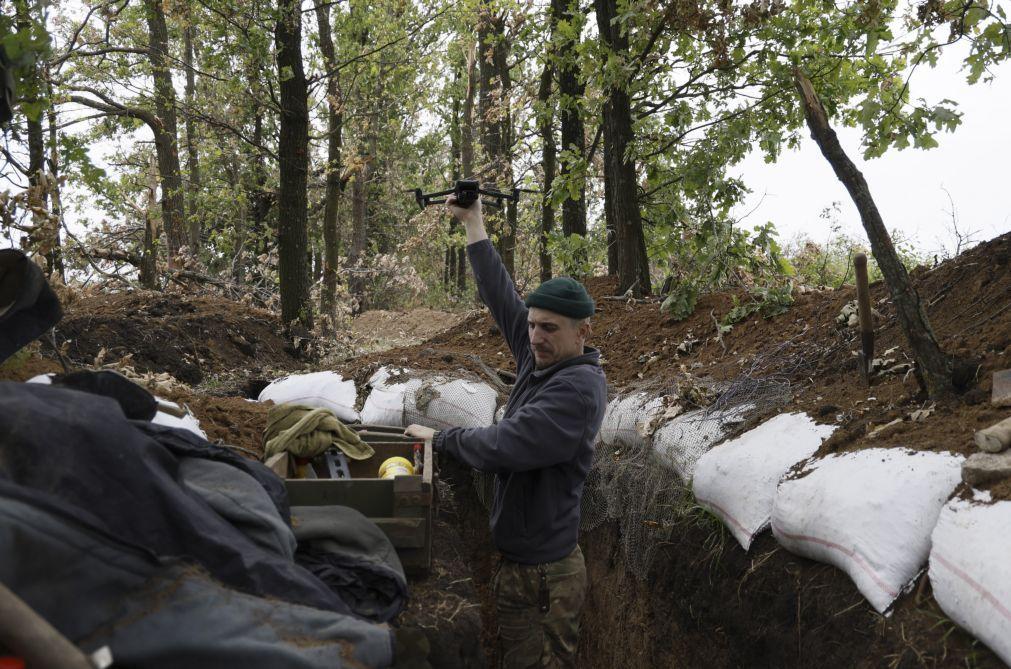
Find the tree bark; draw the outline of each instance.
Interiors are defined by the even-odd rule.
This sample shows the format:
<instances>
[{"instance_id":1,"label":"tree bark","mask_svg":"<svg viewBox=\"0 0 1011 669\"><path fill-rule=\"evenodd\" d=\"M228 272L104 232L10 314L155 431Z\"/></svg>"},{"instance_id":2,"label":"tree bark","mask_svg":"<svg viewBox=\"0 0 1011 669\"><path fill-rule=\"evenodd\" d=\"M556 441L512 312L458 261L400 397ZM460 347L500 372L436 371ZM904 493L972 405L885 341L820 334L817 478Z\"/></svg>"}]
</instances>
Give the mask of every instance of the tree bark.
<instances>
[{"instance_id":1,"label":"tree bark","mask_svg":"<svg viewBox=\"0 0 1011 669\"><path fill-rule=\"evenodd\" d=\"M585 131L579 104L585 94L585 83L580 79L577 60L578 36L573 39L566 38L562 35L553 35L559 86L559 113L561 124L561 138L560 175L568 181L576 179L580 180L577 197L567 197L562 204L562 231L565 236L576 234L585 237L587 230L585 192L585 177L581 164L585 157ZM580 12L578 0L551 0L553 24L565 20L573 21L574 16Z\"/></svg>"},{"instance_id":2,"label":"tree bark","mask_svg":"<svg viewBox=\"0 0 1011 669\"><path fill-rule=\"evenodd\" d=\"M303 69L301 45L301 2L297 0L278 0L278 18L275 25L276 56L280 86L281 117L278 150L280 169L278 204L278 254L282 321L286 326L296 322L309 329L312 324L312 310L309 297L307 183L308 173L308 130L307 83Z\"/></svg>"},{"instance_id":3,"label":"tree bark","mask_svg":"<svg viewBox=\"0 0 1011 669\"><path fill-rule=\"evenodd\" d=\"M189 182L187 191L189 197L187 207L189 212L187 232L193 255L197 254L201 248L202 216L197 200L201 187L201 177L199 161L198 140L196 133L196 124L192 113L195 108L195 75L193 37L194 29L191 17L187 17L188 22L184 30L184 63L186 84L184 92L186 105L185 124L187 151L187 165Z\"/></svg>"},{"instance_id":4,"label":"tree bark","mask_svg":"<svg viewBox=\"0 0 1011 669\"><path fill-rule=\"evenodd\" d=\"M799 68L794 68L794 78L812 136L839 179L844 184L859 212L873 252L889 289L899 322L912 349L921 381L931 398L940 398L953 393L951 360L941 349L932 330L923 305L900 260L863 176L842 148L811 82Z\"/></svg>"},{"instance_id":5,"label":"tree bark","mask_svg":"<svg viewBox=\"0 0 1011 669\"><path fill-rule=\"evenodd\" d=\"M465 63L454 63L453 97L451 108L450 127L452 178L454 182L461 178L461 98L458 93L461 76L461 69L465 69ZM457 267L457 249L456 234L460 226L455 217L450 217L450 237L445 252L445 257L443 279L443 287L448 294L455 291L457 274L462 269Z\"/></svg>"},{"instance_id":6,"label":"tree bark","mask_svg":"<svg viewBox=\"0 0 1011 669\"><path fill-rule=\"evenodd\" d=\"M542 146L543 191L541 213L541 228L539 238L540 279L543 283L552 277L552 259L548 250L548 240L554 226L554 209L552 205L551 192L556 169L556 146L554 132L554 115L551 103L551 94L553 75L553 68L551 58L547 57L542 71L538 93L538 100L541 105L538 125Z\"/></svg>"},{"instance_id":7,"label":"tree bark","mask_svg":"<svg viewBox=\"0 0 1011 669\"><path fill-rule=\"evenodd\" d=\"M60 170L56 112L54 107L50 106L48 113L48 125L50 154L48 169L53 181L51 188L51 203L50 210L54 226L51 252L47 256L47 263L50 276L57 275L62 283L66 283L65 266L63 259L61 236L62 226L62 200L59 182L59 174ZM52 85L47 76L47 82L50 98L52 98Z\"/></svg>"},{"instance_id":8,"label":"tree bark","mask_svg":"<svg viewBox=\"0 0 1011 669\"><path fill-rule=\"evenodd\" d=\"M367 283L362 272L368 241L368 211L367 188L371 175L371 156L360 154L359 159L361 163L353 177L351 185L352 201L352 232L349 253L349 263L352 272L349 287L352 294L357 298L358 304L356 314L366 309L365 287Z\"/></svg>"},{"instance_id":9,"label":"tree bark","mask_svg":"<svg viewBox=\"0 0 1011 669\"><path fill-rule=\"evenodd\" d=\"M505 38L504 18L496 15L486 0L482 5L480 12L478 36L480 93L479 98L479 115L481 119L481 137L486 167L484 181L506 189L512 186L513 179L511 161L511 115L509 109L511 86L507 56L509 48ZM507 207L506 212L492 212L486 217L491 234L497 238L497 247L507 271L512 274L514 270L515 223L514 208Z\"/></svg>"},{"instance_id":10,"label":"tree bark","mask_svg":"<svg viewBox=\"0 0 1011 669\"><path fill-rule=\"evenodd\" d=\"M324 60L324 66L327 72L327 127L328 147L325 188L325 202L323 220L324 253L323 276L323 291L321 299L322 312L331 321L336 315L336 298L339 273L340 234L338 218L343 186L341 179L342 163L343 117L339 75L336 69L336 58L331 29L329 6L320 2L316 7L320 46Z\"/></svg>"},{"instance_id":11,"label":"tree bark","mask_svg":"<svg viewBox=\"0 0 1011 669\"><path fill-rule=\"evenodd\" d=\"M475 97L478 87L478 77L476 59L476 45L471 41L467 46L465 55L466 89L463 101L460 126L461 132L460 141L461 145L460 164L462 178L473 178L475 166L474 131L474 109ZM465 245L461 245L457 250L457 290L460 295L465 294L467 283L467 266Z\"/></svg>"},{"instance_id":12,"label":"tree bark","mask_svg":"<svg viewBox=\"0 0 1011 669\"><path fill-rule=\"evenodd\" d=\"M170 267L176 267L179 250L188 245L183 187L178 153L176 103L169 58L167 26L162 2L158 0L145 0L144 4L149 33L148 57L152 67L156 121L149 124L153 131L160 175L163 220L168 246L168 261ZM196 252L192 247L190 253Z\"/></svg>"},{"instance_id":13,"label":"tree bark","mask_svg":"<svg viewBox=\"0 0 1011 669\"><path fill-rule=\"evenodd\" d=\"M651 285L642 222L638 199L638 186L634 161L628 158L627 152L634 139L630 99L623 82L612 82L606 87L603 122L606 211L609 227L614 229L615 261L620 293L630 290L637 296L651 294ZM612 52L622 59L629 56L628 38L614 22L616 15L616 0L595 0L600 39L606 51Z\"/></svg>"},{"instance_id":14,"label":"tree bark","mask_svg":"<svg viewBox=\"0 0 1011 669\"><path fill-rule=\"evenodd\" d=\"M148 172L147 195L147 202L144 211L144 238L141 252L139 268L139 279L142 286L150 290L155 290L159 288L157 278L157 241L159 237L158 220L155 211L157 200L156 192L158 187L158 168L156 160L153 160Z\"/></svg>"}]
</instances>

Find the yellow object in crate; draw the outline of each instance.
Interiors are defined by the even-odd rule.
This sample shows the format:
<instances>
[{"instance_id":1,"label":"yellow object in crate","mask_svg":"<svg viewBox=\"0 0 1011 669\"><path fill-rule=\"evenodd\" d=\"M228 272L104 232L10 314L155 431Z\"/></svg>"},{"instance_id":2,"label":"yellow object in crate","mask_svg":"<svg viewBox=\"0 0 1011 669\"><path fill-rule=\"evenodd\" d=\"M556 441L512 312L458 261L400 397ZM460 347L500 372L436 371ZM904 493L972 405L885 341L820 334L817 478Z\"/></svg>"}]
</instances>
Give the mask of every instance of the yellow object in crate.
<instances>
[{"instance_id":1,"label":"yellow object in crate","mask_svg":"<svg viewBox=\"0 0 1011 669\"><path fill-rule=\"evenodd\" d=\"M414 467L410 461L403 457L395 456L387 459L381 464L378 473L378 478L383 479L392 479L398 476L408 476L414 474Z\"/></svg>"}]
</instances>

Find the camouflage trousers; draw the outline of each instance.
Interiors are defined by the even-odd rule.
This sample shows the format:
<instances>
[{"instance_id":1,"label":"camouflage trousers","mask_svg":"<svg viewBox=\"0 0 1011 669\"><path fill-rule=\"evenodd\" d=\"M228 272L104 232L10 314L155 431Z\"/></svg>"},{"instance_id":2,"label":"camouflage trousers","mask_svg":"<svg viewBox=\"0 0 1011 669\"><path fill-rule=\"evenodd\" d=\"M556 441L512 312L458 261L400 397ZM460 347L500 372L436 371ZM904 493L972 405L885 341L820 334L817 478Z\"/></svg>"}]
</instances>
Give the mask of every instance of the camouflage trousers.
<instances>
[{"instance_id":1,"label":"camouflage trousers","mask_svg":"<svg viewBox=\"0 0 1011 669\"><path fill-rule=\"evenodd\" d=\"M569 555L555 562L539 565L527 565L503 560L493 582L499 628L500 657L502 669L527 669L533 667L574 667L579 633L580 614L585 600L587 580L584 559L578 544Z\"/></svg>"}]
</instances>

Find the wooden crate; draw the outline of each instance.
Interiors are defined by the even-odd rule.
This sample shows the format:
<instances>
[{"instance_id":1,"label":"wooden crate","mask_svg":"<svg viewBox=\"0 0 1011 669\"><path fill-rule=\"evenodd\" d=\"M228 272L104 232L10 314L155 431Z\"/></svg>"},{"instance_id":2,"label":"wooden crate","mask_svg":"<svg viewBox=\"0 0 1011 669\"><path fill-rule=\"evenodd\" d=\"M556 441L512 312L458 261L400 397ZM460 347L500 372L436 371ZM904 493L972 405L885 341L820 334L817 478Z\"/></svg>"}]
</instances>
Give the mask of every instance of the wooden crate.
<instances>
[{"instance_id":1,"label":"wooden crate","mask_svg":"<svg viewBox=\"0 0 1011 669\"><path fill-rule=\"evenodd\" d=\"M435 477L431 439L424 442L422 474L383 479L377 478L380 464L389 457L402 456L413 462L413 445L422 440L403 435L403 428L371 425L351 425L375 451L374 457L363 461L349 460L350 479L289 479L290 464L287 458L273 459L267 464L284 477L291 506L343 505L355 508L376 523L391 540L405 569L410 572L422 572L430 569Z\"/></svg>"}]
</instances>

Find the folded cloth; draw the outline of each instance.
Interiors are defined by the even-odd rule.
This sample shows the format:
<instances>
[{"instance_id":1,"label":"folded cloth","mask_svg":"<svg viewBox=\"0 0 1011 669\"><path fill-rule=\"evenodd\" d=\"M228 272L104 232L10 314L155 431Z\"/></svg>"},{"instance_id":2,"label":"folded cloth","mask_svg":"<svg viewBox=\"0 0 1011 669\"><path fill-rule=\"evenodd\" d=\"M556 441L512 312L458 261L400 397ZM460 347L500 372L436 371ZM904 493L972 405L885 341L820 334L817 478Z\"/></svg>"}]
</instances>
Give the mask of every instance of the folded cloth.
<instances>
[{"instance_id":1,"label":"folded cloth","mask_svg":"<svg viewBox=\"0 0 1011 669\"><path fill-rule=\"evenodd\" d=\"M298 543L295 560L331 588L355 615L376 622L387 622L396 616L405 606L408 594L406 576L396 551L386 534L373 522L356 510L345 506L296 506L291 509L293 530Z\"/></svg>"},{"instance_id":2,"label":"folded cloth","mask_svg":"<svg viewBox=\"0 0 1011 669\"><path fill-rule=\"evenodd\" d=\"M0 363L5 360L59 322L63 314L58 299L46 280L41 269L22 252L14 249L2 249L0 253Z\"/></svg>"},{"instance_id":3,"label":"folded cloth","mask_svg":"<svg viewBox=\"0 0 1011 669\"><path fill-rule=\"evenodd\" d=\"M374 453L372 447L362 441L358 434L346 426L328 409L311 407L295 404L278 404L268 410L268 423L265 434L265 459L278 453L287 452L298 457L311 458L318 456L332 447L336 447L352 459L363 460L370 458Z\"/></svg>"}]
</instances>

